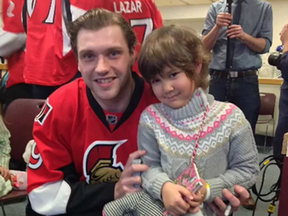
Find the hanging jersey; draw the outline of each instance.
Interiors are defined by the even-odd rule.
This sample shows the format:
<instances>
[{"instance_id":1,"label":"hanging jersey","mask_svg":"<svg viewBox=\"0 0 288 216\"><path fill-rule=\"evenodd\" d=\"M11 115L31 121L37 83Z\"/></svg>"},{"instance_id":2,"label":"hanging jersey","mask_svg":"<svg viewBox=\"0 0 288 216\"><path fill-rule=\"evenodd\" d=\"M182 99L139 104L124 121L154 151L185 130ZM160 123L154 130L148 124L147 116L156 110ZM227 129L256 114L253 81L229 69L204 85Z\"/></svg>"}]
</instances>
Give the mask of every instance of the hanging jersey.
<instances>
[{"instance_id":1,"label":"hanging jersey","mask_svg":"<svg viewBox=\"0 0 288 216\"><path fill-rule=\"evenodd\" d=\"M136 83L134 92L129 105L121 117L117 122L113 130L110 130L104 112L82 80L82 78L78 79L54 92L46 101L45 105L35 120L33 135L36 143L33 149L28 168L28 187L29 199L33 207L34 211L41 215L62 215L100 216L103 206L108 202L114 200L114 187L115 183L119 178L129 155L137 149L137 129L140 116L143 110L150 104L156 102L148 85L134 73L133 76ZM27 215L32 216L37 214L28 206L27 211Z\"/></svg>"},{"instance_id":2,"label":"hanging jersey","mask_svg":"<svg viewBox=\"0 0 288 216\"><path fill-rule=\"evenodd\" d=\"M77 71L77 64L76 59L71 49L69 38L67 34L66 25L80 16L90 9L97 8L103 8L120 14L128 21L135 31L139 44L136 48L137 52L141 44L148 34L154 29L162 26L162 20L160 14L152 0L101 0L94 1L86 0L64 0L60 1L52 0L42 1L26 0L27 14L27 30L29 33L27 36L27 49L26 64L24 74L25 79L27 83L48 86L52 86L61 85L67 82L74 77ZM136 62L132 71L138 71Z\"/></svg>"},{"instance_id":3,"label":"hanging jersey","mask_svg":"<svg viewBox=\"0 0 288 216\"><path fill-rule=\"evenodd\" d=\"M2 14L3 28L4 34L0 35L0 43L5 43L5 39L1 37L5 37L5 33L15 34L15 36L18 34L24 34L24 31L21 20L21 15L23 3L24 0L2 0L2 9L3 13ZM16 84L23 83L24 83L23 73L25 53L24 50L24 46L23 49L17 50L19 51L13 52L9 57L3 56L7 58L7 62L9 74L6 84L6 88L10 87Z\"/></svg>"},{"instance_id":4,"label":"hanging jersey","mask_svg":"<svg viewBox=\"0 0 288 216\"><path fill-rule=\"evenodd\" d=\"M23 18L27 20L24 24L27 31L26 50L24 77L26 83L47 86L56 86L64 84L73 78L77 72L77 63L73 54L70 50L69 40L67 40L67 34L65 25L64 25L61 13L61 0L55 0L39 1L33 0L25 0L26 16Z\"/></svg>"}]
</instances>

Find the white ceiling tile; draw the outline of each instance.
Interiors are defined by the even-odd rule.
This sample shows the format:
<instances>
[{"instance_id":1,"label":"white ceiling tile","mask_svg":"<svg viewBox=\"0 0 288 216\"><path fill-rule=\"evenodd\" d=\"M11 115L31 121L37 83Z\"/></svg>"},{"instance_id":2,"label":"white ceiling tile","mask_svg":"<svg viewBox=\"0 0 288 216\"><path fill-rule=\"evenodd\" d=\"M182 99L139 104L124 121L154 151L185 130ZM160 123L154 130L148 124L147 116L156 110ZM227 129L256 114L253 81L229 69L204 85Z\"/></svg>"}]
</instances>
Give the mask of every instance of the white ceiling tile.
<instances>
[{"instance_id":1,"label":"white ceiling tile","mask_svg":"<svg viewBox=\"0 0 288 216\"><path fill-rule=\"evenodd\" d=\"M190 5L201 4L213 4L211 3L215 2L215 0L183 0L181 1L185 2Z\"/></svg>"},{"instance_id":2,"label":"white ceiling tile","mask_svg":"<svg viewBox=\"0 0 288 216\"><path fill-rule=\"evenodd\" d=\"M187 3L182 2L184 1L178 0L154 0L154 2L155 2L157 6L176 6L187 5Z\"/></svg>"}]
</instances>

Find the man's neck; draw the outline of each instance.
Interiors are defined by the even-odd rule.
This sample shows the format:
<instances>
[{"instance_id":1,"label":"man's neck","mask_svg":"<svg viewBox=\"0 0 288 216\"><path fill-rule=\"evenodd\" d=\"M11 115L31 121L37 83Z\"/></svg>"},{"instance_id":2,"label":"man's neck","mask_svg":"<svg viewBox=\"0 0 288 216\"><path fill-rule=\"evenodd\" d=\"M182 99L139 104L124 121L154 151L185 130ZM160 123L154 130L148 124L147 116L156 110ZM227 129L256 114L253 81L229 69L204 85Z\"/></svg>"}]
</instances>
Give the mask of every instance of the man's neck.
<instances>
[{"instance_id":1,"label":"man's neck","mask_svg":"<svg viewBox=\"0 0 288 216\"><path fill-rule=\"evenodd\" d=\"M120 113L125 111L129 104L135 87L135 82L131 75L131 77L124 86L126 86L125 87L121 89L117 97L118 98L116 98L112 100L101 100L97 99L97 98L93 92L92 93L93 96L98 103L102 108L104 110L108 112L111 112Z\"/></svg>"}]
</instances>

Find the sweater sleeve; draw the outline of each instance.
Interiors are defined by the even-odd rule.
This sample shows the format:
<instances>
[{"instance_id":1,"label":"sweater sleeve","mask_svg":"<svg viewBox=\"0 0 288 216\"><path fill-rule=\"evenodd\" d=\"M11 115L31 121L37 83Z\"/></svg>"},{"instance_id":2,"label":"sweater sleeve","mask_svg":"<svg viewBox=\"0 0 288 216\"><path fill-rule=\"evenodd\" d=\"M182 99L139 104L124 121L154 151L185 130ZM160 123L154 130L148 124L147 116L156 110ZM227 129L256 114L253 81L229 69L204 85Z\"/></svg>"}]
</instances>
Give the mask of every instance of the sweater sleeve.
<instances>
[{"instance_id":1,"label":"sweater sleeve","mask_svg":"<svg viewBox=\"0 0 288 216\"><path fill-rule=\"evenodd\" d=\"M4 167L8 169L9 169L9 165L10 157L11 148L9 138L10 138L10 134L4 123L2 118L0 116L0 166Z\"/></svg>"},{"instance_id":2,"label":"sweater sleeve","mask_svg":"<svg viewBox=\"0 0 288 216\"><path fill-rule=\"evenodd\" d=\"M241 120L236 123L232 129L231 134L229 140L229 151L227 157L228 162L228 166L226 172L220 175L216 178L209 179L205 179L210 187L210 200L212 200L217 196L221 196L221 192L224 187L232 191L233 185L238 185L242 186L247 189L254 185L259 172L258 150L257 150L252 130L249 123L245 118L242 112L238 108L238 114L241 113Z\"/></svg>"},{"instance_id":3,"label":"sweater sleeve","mask_svg":"<svg viewBox=\"0 0 288 216\"><path fill-rule=\"evenodd\" d=\"M165 182L172 182L167 175L163 170L161 166L160 153L159 147L152 128L148 124L148 122L144 119L147 119L147 113L144 111L141 116L140 122L138 128L138 133L137 137L138 147L139 150L145 150L146 154L142 158L143 163L150 167L148 170L142 174L142 186L153 198L157 199L162 200L161 195L161 191L162 187Z\"/></svg>"}]
</instances>

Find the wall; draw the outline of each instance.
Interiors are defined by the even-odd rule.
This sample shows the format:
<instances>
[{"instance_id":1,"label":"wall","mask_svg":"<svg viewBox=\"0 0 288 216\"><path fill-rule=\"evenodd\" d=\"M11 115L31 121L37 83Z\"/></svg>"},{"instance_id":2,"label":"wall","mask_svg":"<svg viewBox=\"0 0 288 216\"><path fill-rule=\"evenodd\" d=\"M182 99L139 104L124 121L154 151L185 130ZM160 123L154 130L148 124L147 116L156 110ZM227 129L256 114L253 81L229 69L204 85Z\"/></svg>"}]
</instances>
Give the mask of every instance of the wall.
<instances>
[{"instance_id":1,"label":"wall","mask_svg":"<svg viewBox=\"0 0 288 216\"><path fill-rule=\"evenodd\" d=\"M2 15L2 0L0 0L0 28L2 25L2 17L1 19Z\"/></svg>"}]
</instances>

